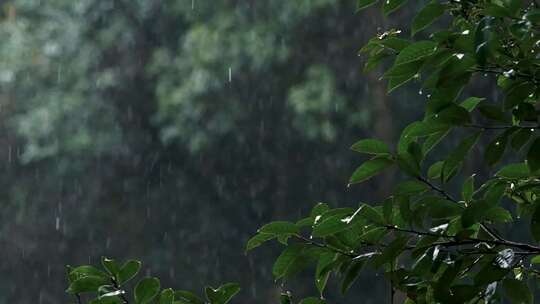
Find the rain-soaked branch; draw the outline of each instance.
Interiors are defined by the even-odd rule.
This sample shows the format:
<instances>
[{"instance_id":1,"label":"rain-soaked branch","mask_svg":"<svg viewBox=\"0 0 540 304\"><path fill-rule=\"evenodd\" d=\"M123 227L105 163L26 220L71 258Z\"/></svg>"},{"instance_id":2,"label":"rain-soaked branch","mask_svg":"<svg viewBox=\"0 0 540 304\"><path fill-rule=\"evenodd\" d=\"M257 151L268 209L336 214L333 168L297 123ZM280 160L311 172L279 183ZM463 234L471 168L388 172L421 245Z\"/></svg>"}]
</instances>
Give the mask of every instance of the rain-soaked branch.
<instances>
[{"instance_id":1,"label":"rain-soaked branch","mask_svg":"<svg viewBox=\"0 0 540 304\"><path fill-rule=\"evenodd\" d=\"M442 237L450 239L450 241L435 243L429 245L437 245L450 247L451 246L469 245L480 244L482 243L492 245L503 246L511 248L517 248L523 250L529 254L536 254L540 253L540 247L525 243L516 242L503 239L501 240L495 239L487 240L489 239L471 238L457 239L457 237L444 234L440 234L429 232L420 231L409 229L400 228L395 226L387 225L386 228L397 231L417 235L429 236L438 237Z\"/></svg>"},{"instance_id":2,"label":"rain-soaked branch","mask_svg":"<svg viewBox=\"0 0 540 304\"><path fill-rule=\"evenodd\" d=\"M459 201L454 198L447 192L443 189L438 187L425 178L421 176L418 176L417 179L425 184L431 188L432 190L437 192L448 200L453 202L455 203L459 203L457 202ZM483 223L480 223L480 227L492 238L496 240L503 241L505 240L500 236L498 234Z\"/></svg>"}]
</instances>

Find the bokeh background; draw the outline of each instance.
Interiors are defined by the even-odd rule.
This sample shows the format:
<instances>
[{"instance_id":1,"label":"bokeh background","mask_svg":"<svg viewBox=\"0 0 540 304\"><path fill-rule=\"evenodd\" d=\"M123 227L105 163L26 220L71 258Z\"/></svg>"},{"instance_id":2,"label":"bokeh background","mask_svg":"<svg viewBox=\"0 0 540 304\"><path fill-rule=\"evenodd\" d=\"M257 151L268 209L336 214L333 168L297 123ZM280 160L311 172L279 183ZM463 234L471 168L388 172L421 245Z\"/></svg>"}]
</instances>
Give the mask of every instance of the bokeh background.
<instances>
[{"instance_id":1,"label":"bokeh background","mask_svg":"<svg viewBox=\"0 0 540 304\"><path fill-rule=\"evenodd\" d=\"M244 243L264 223L276 219L294 220L306 213L317 202L323 201L335 206L355 206L360 201L380 201L397 177L393 171L360 186L346 187L349 176L362 159L347 148L362 137L376 137L390 143L398 137L400 128L419 116L425 99L414 84L387 96L379 71L364 75L358 51L369 38L388 29L405 27L421 0L387 19L375 8L357 14L354 0L5 0L0 3L0 303L73 303L66 293L65 264L98 263L102 255L123 259L141 258L146 274L160 276L163 286L200 291L203 286L232 281L242 283L243 289L233 303L275 303L280 291L293 289L295 297L316 295L311 272L280 286L271 278L271 266L280 246L270 244L245 256ZM342 298L332 286L326 296L338 303L380 303L389 297L389 289L378 274L367 268L349 296Z\"/></svg>"}]
</instances>

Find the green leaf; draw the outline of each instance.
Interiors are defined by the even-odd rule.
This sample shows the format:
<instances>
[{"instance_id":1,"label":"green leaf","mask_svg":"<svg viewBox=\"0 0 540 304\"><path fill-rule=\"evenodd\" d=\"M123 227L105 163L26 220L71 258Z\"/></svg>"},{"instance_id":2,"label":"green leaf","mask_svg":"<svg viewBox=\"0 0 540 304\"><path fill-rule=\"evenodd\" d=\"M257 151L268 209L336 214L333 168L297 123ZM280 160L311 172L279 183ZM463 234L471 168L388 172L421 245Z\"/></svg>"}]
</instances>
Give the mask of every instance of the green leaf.
<instances>
[{"instance_id":1,"label":"green leaf","mask_svg":"<svg viewBox=\"0 0 540 304\"><path fill-rule=\"evenodd\" d=\"M429 119L424 121L419 122L412 127L408 131L407 136L416 137L422 137L431 135L437 133L442 132L446 132L450 126L446 123L441 122L434 119Z\"/></svg>"},{"instance_id":2,"label":"green leaf","mask_svg":"<svg viewBox=\"0 0 540 304\"><path fill-rule=\"evenodd\" d=\"M376 175L393 164L393 161L387 158L375 158L365 162L355 170L353 174L350 179L349 184L353 184L362 182L367 180Z\"/></svg>"},{"instance_id":3,"label":"green leaf","mask_svg":"<svg viewBox=\"0 0 540 304\"><path fill-rule=\"evenodd\" d=\"M144 304L149 303L158 295L160 288L160 283L159 279L151 277L147 277L139 281L135 287L134 296L136 304Z\"/></svg>"},{"instance_id":4,"label":"green leaf","mask_svg":"<svg viewBox=\"0 0 540 304\"><path fill-rule=\"evenodd\" d=\"M383 5L383 13L386 15L388 15L394 12L404 5L407 1L408 0L384 0Z\"/></svg>"},{"instance_id":5,"label":"green leaf","mask_svg":"<svg viewBox=\"0 0 540 304\"><path fill-rule=\"evenodd\" d=\"M492 262L486 263L482 269L478 272L474 278L475 285L480 286L485 286L493 282L500 281L503 277L507 275L510 269L501 268L495 265L494 259Z\"/></svg>"},{"instance_id":6,"label":"green leaf","mask_svg":"<svg viewBox=\"0 0 540 304\"><path fill-rule=\"evenodd\" d=\"M453 125L463 125L471 122L469 111L462 107L458 105L454 104L450 104L440 111L434 115L430 117L433 122L442 123Z\"/></svg>"},{"instance_id":7,"label":"green leaf","mask_svg":"<svg viewBox=\"0 0 540 304\"><path fill-rule=\"evenodd\" d=\"M480 66L485 66L487 62L489 52L493 38L492 28L493 18L486 16L480 20L477 25L475 32L475 38L474 45L475 53L477 61Z\"/></svg>"},{"instance_id":8,"label":"green leaf","mask_svg":"<svg viewBox=\"0 0 540 304\"><path fill-rule=\"evenodd\" d=\"M473 176L468 177L465 181L462 188L462 197L465 202L469 202L473 199L472 198L474 191L474 179L475 175L471 175Z\"/></svg>"},{"instance_id":9,"label":"green leaf","mask_svg":"<svg viewBox=\"0 0 540 304\"><path fill-rule=\"evenodd\" d=\"M521 128L520 130L516 132L512 138L511 143L512 148L517 151L518 151L529 141L531 137L534 132L533 130L524 128Z\"/></svg>"},{"instance_id":10,"label":"green leaf","mask_svg":"<svg viewBox=\"0 0 540 304\"><path fill-rule=\"evenodd\" d=\"M509 122L508 115L506 115L506 113L501 110L500 106L485 103L481 103L478 107L479 112L485 117L491 120L492 120L505 123Z\"/></svg>"},{"instance_id":11,"label":"green leaf","mask_svg":"<svg viewBox=\"0 0 540 304\"><path fill-rule=\"evenodd\" d=\"M173 304L174 300L174 291L170 288L166 289L165 289L161 292L158 303L161 304Z\"/></svg>"},{"instance_id":12,"label":"green leaf","mask_svg":"<svg viewBox=\"0 0 540 304\"><path fill-rule=\"evenodd\" d=\"M442 161L437 161L429 167L428 172L428 178L431 179L439 179L441 175L442 171L442 166L443 168L444 162Z\"/></svg>"},{"instance_id":13,"label":"green leaf","mask_svg":"<svg viewBox=\"0 0 540 304\"><path fill-rule=\"evenodd\" d=\"M72 282L80 278L88 276L95 276L104 278L105 280L109 280L110 276L106 273L92 266L88 265L83 265L75 268L69 269L68 278L70 282Z\"/></svg>"},{"instance_id":14,"label":"green leaf","mask_svg":"<svg viewBox=\"0 0 540 304\"><path fill-rule=\"evenodd\" d=\"M476 144L482 133L481 131L467 137L450 153L449 157L445 160L443 165L441 179L446 182L457 173L464 159L471 149Z\"/></svg>"},{"instance_id":15,"label":"green leaf","mask_svg":"<svg viewBox=\"0 0 540 304\"><path fill-rule=\"evenodd\" d=\"M352 146L351 149L356 152L370 154L379 155L384 154L382 155L390 154L390 152L388 146L383 142L379 140L373 139L365 139L359 141Z\"/></svg>"},{"instance_id":16,"label":"green leaf","mask_svg":"<svg viewBox=\"0 0 540 304\"><path fill-rule=\"evenodd\" d=\"M272 271L275 279L277 280L283 277L287 277L299 271L303 268L302 261L306 248L305 244L292 244L286 248L276 260L274 263Z\"/></svg>"},{"instance_id":17,"label":"green leaf","mask_svg":"<svg viewBox=\"0 0 540 304\"><path fill-rule=\"evenodd\" d=\"M540 170L540 137L539 137L534 140L534 141L530 146L526 157L527 163L528 166L531 172L535 172L539 170Z\"/></svg>"},{"instance_id":18,"label":"green leaf","mask_svg":"<svg viewBox=\"0 0 540 304\"><path fill-rule=\"evenodd\" d=\"M132 260L128 260L120 269L118 273L118 284L122 285L124 283L136 276L139 271L141 267L141 263L140 261Z\"/></svg>"},{"instance_id":19,"label":"green leaf","mask_svg":"<svg viewBox=\"0 0 540 304\"><path fill-rule=\"evenodd\" d=\"M511 164L507 165L499 170L495 175L499 177L502 177L510 179L520 179L529 177L530 175L529 167L524 163L514 163L516 164Z\"/></svg>"},{"instance_id":20,"label":"green leaf","mask_svg":"<svg viewBox=\"0 0 540 304\"><path fill-rule=\"evenodd\" d=\"M113 276L116 277L118 276L118 271L119 273L120 268L116 262L115 261L115 260L107 258L108 257L102 257L101 260L102 265L107 271L109 273Z\"/></svg>"},{"instance_id":21,"label":"green leaf","mask_svg":"<svg viewBox=\"0 0 540 304\"><path fill-rule=\"evenodd\" d=\"M505 292L508 297L513 303L520 304L533 304L533 296L528 286L524 281L508 278L503 281L503 287Z\"/></svg>"},{"instance_id":22,"label":"green leaf","mask_svg":"<svg viewBox=\"0 0 540 304\"><path fill-rule=\"evenodd\" d=\"M439 219L450 218L459 215L463 212L462 206L454 202L438 197L433 196L429 196L421 199L419 203L427 207L429 214L432 218Z\"/></svg>"},{"instance_id":23,"label":"green leaf","mask_svg":"<svg viewBox=\"0 0 540 304\"><path fill-rule=\"evenodd\" d=\"M485 153L485 159L488 165L493 166L499 162L503 156L507 145L508 139L511 134L518 129L512 128L507 130L495 138L487 147Z\"/></svg>"},{"instance_id":24,"label":"green leaf","mask_svg":"<svg viewBox=\"0 0 540 304\"><path fill-rule=\"evenodd\" d=\"M470 204L467 207L463 212L462 217L462 224L463 228L467 228L475 224L480 222L484 219L486 211L493 207L492 203L484 200L477 200L479 201L474 201Z\"/></svg>"},{"instance_id":25,"label":"green leaf","mask_svg":"<svg viewBox=\"0 0 540 304\"><path fill-rule=\"evenodd\" d=\"M384 224L384 218L382 214L378 210L371 206L363 203L355 213L356 216L363 218L373 223L378 224Z\"/></svg>"},{"instance_id":26,"label":"green leaf","mask_svg":"<svg viewBox=\"0 0 540 304\"><path fill-rule=\"evenodd\" d=\"M534 264L540 264L540 255L538 255L534 256L531 260L531 263Z\"/></svg>"},{"instance_id":27,"label":"green leaf","mask_svg":"<svg viewBox=\"0 0 540 304\"><path fill-rule=\"evenodd\" d=\"M233 283L228 283L223 285L216 289L214 289L211 287L205 287L205 293L207 298L210 304L225 304L229 302L240 290L239 284Z\"/></svg>"},{"instance_id":28,"label":"green leaf","mask_svg":"<svg viewBox=\"0 0 540 304\"><path fill-rule=\"evenodd\" d=\"M400 255L401 255L406 246L408 241L408 237L398 237L386 246L381 255L377 256L373 261L374 267L379 267L396 259Z\"/></svg>"},{"instance_id":29,"label":"green leaf","mask_svg":"<svg viewBox=\"0 0 540 304\"><path fill-rule=\"evenodd\" d=\"M537 206L532 216L530 226L531 231L533 238L537 241L535 242L540 242L540 206Z\"/></svg>"},{"instance_id":30,"label":"green leaf","mask_svg":"<svg viewBox=\"0 0 540 304\"><path fill-rule=\"evenodd\" d=\"M284 221L277 221L264 225L264 226L260 228L258 232L262 233L271 234L278 236L278 235L293 234L298 234L300 231L298 227L293 223Z\"/></svg>"},{"instance_id":31,"label":"green leaf","mask_svg":"<svg viewBox=\"0 0 540 304\"><path fill-rule=\"evenodd\" d=\"M187 291L179 290L174 292L174 294L175 304L204 304L204 301L196 295L191 292ZM177 303L176 300L182 301L180 302L182 303Z\"/></svg>"},{"instance_id":32,"label":"green leaf","mask_svg":"<svg viewBox=\"0 0 540 304\"><path fill-rule=\"evenodd\" d=\"M417 14L413 20L412 27L412 35L414 35L418 32L426 28L430 25L442 15L445 11L445 7L436 1L433 1L428 4Z\"/></svg>"},{"instance_id":33,"label":"green leaf","mask_svg":"<svg viewBox=\"0 0 540 304\"><path fill-rule=\"evenodd\" d=\"M106 285L110 283L108 279L102 276L88 275L75 280L71 283L66 291L68 293L74 294L88 292L96 292L100 286Z\"/></svg>"},{"instance_id":34,"label":"green leaf","mask_svg":"<svg viewBox=\"0 0 540 304\"><path fill-rule=\"evenodd\" d=\"M419 41L411 44L402 50L397 56L394 65L404 64L424 59L432 55L436 52L437 48L437 43L430 41L425 40L423 41ZM397 2L395 1L388 1L391 2Z\"/></svg>"},{"instance_id":35,"label":"green leaf","mask_svg":"<svg viewBox=\"0 0 540 304\"><path fill-rule=\"evenodd\" d=\"M325 252L320 255L316 268L315 277L316 286L321 296L322 296L328 280L330 272L332 271L332 265L336 258L336 254L332 252Z\"/></svg>"},{"instance_id":36,"label":"green leaf","mask_svg":"<svg viewBox=\"0 0 540 304\"><path fill-rule=\"evenodd\" d=\"M326 302L325 300L318 298L314 297L310 297L305 299L304 299L299 303L302 304L325 304Z\"/></svg>"},{"instance_id":37,"label":"green leaf","mask_svg":"<svg viewBox=\"0 0 540 304\"><path fill-rule=\"evenodd\" d=\"M509 211L501 207L496 207L486 210L484 215L484 217L483 215L484 220L489 221L493 223L509 223L513 221L513 217Z\"/></svg>"},{"instance_id":38,"label":"green leaf","mask_svg":"<svg viewBox=\"0 0 540 304\"><path fill-rule=\"evenodd\" d=\"M357 5L357 9L359 10L364 9L368 7L373 5L379 1L377 0L358 0Z\"/></svg>"},{"instance_id":39,"label":"green leaf","mask_svg":"<svg viewBox=\"0 0 540 304\"><path fill-rule=\"evenodd\" d=\"M275 234L261 233L256 234L256 235L249 239L246 245L246 249L245 250L246 252L258 247L267 241L274 239L276 236Z\"/></svg>"},{"instance_id":40,"label":"green leaf","mask_svg":"<svg viewBox=\"0 0 540 304\"><path fill-rule=\"evenodd\" d=\"M429 190L428 186L426 184L419 181L414 180L410 180L408 181L402 182L398 184L396 190L395 188L394 193L397 195L407 195L405 196L416 195L421 194Z\"/></svg>"},{"instance_id":41,"label":"green leaf","mask_svg":"<svg viewBox=\"0 0 540 304\"><path fill-rule=\"evenodd\" d=\"M361 260L357 260L352 262L350 266L348 268L343 279L341 287L341 294L345 294L352 285L358 276L363 267L365 263L365 261Z\"/></svg>"},{"instance_id":42,"label":"green leaf","mask_svg":"<svg viewBox=\"0 0 540 304\"><path fill-rule=\"evenodd\" d=\"M473 97L469 97L460 104L461 106L462 107L466 109L469 112L473 111L481 102L485 100L485 98Z\"/></svg>"},{"instance_id":43,"label":"green leaf","mask_svg":"<svg viewBox=\"0 0 540 304\"><path fill-rule=\"evenodd\" d=\"M336 215L325 219L321 222L314 226L312 234L316 237L323 237L334 234L347 229L352 228L346 220L344 220L344 215Z\"/></svg>"}]
</instances>

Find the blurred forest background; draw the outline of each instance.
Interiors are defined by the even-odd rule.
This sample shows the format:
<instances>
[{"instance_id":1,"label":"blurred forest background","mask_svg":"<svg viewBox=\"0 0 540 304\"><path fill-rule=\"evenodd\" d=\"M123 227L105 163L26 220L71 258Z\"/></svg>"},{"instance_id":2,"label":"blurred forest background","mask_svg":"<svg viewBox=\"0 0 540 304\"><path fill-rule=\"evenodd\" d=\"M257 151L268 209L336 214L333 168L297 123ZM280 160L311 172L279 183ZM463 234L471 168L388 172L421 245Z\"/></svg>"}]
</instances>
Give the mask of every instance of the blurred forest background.
<instances>
[{"instance_id":1,"label":"blurred forest background","mask_svg":"<svg viewBox=\"0 0 540 304\"><path fill-rule=\"evenodd\" d=\"M244 244L262 223L278 219L296 219L320 200L335 206L356 206L360 200L376 201L385 195L395 174L391 172L362 186L347 188L347 180L360 159L347 148L361 137L376 137L388 142L397 139L399 129L417 117L424 102L414 85L386 96L379 72L364 74L358 50L373 35L406 23L416 11L413 5L385 20L376 9L356 14L354 0L170 0L16 0L1 1L0 40L0 188L0 303L67 303L64 264L98 263L102 254L121 259L140 258L147 272L161 277L164 286L200 291L202 285L238 281L244 288L234 303L275 303L281 288L272 281L271 264L277 252L270 246L245 256ZM348 298L377 304L388 297L388 286L371 274L364 276ZM291 284L305 295L316 295L311 272ZM332 300L338 295L333 289L328 296Z\"/></svg>"}]
</instances>

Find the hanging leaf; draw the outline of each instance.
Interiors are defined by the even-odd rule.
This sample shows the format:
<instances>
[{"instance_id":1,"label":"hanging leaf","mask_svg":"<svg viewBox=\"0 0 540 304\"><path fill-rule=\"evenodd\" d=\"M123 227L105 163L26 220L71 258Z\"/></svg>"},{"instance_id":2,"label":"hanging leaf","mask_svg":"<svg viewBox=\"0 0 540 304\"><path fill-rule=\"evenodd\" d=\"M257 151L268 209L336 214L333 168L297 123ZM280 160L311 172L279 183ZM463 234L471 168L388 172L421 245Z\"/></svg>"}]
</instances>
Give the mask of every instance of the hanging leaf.
<instances>
[{"instance_id":1,"label":"hanging leaf","mask_svg":"<svg viewBox=\"0 0 540 304\"><path fill-rule=\"evenodd\" d=\"M380 158L376 158L369 160L365 162L359 167L355 171L349 180L349 184L353 184L362 182L367 180L376 175L393 164L393 161L387 158L381 157Z\"/></svg>"},{"instance_id":2,"label":"hanging leaf","mask_svg":"<svg viewBox=\"0 0 540 304\"><path fill-rule=\"evenodd\" d=\"M426 28L430 25L442 15L446 8L437 1L432 1L423 8L416 16L413 20L412 27L412 35L414 35L418 32Z\"/></svg>"},{"instance_id":3,"label":"hanging leaf","mask_svg":"<svg viewBox=\"0 0 540 304\"><path fill-rule=\"evenodd\" d=\"M229 283L223 285L216 289L209 287L205 287L205 293L208 300L210 304L225 304L229 302L235 294L237 294L240 290L240 286L235 283Z\"/></svg>"},{"instance_id":4,"label":"hanging leaf","mask_svg":"<svg viewBox=\"0 0 540 304\"><path fill-rule=\"evenodd\" d=\"M359 141L350 148L354 151L361 153L371 154L378 155L385 155L390 154L390 152L388 146L383 142L379 140L373 139L366 139Z\"/></svg>"},{"instance_id":5,"label":"hanging leaf","mask_svg":"<svg viewBox=\"0 0 540 304\"><path fill-rule=\"evenodd\" d=\"M526 161L527 159L527 164L531 172L535 172L539 170L540 170L540 137L538 137L530 146L527 154Z\"/></svg>"},{"instance_id":6,"label":"hanging leaf","mask_svg":"<svg viewBox=\"0 0 540 304\"><path fill-rule=\"evenodd\" d=\"M135 287L134 292L134 296L136 304L145 304L149 303L158 295L160 288L160 281L156 278L147 277L149 278L143 278Z\"/></svg>"},{"instance_id":7,"label":"hanging leaf","mask_svg":"<svg viewBox=\"0 0 540 304\"><path fill-rule=\"evenodd\" d=\"M434 41L419 41L411 44L405 48L400 52L396 58L394 65L398 65L405 64L416 61L424 59L432 55L437 51L437 45Z\"/></svg>"},{"instance_id":8,"label":"hanging leaf","mask_svg":"<svg viewBox=\"0 0 540 304\"><path fill-rule=\"evenodd\" d=\"M503 281L503 286L505 293L512 302L512 303L529 304L533 304L533 296L529 288L525 282L514 279L508 278Z\"/></svg>"}]
</instances>

